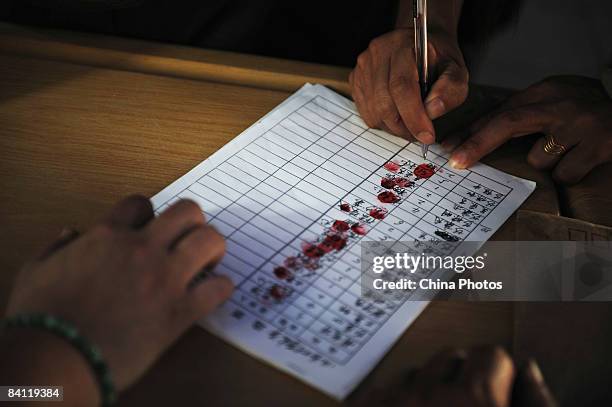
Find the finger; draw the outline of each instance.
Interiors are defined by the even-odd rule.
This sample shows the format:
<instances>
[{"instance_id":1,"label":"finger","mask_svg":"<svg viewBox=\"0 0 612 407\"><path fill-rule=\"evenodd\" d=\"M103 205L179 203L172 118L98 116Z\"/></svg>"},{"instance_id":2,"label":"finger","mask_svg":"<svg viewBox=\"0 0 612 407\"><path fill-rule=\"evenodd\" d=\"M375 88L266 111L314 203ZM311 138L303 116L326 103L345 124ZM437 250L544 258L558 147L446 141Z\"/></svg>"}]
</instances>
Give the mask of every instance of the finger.
<instances>
[{"instance_id":1,"label":"finger","mask_svg":"<svg viewBox=\"0 0 612 407\"><path fill-rule=\"evenodd\" d=\"M422 143L431 144L435 141L435 134L433 125L426 113L421 99L420 88L418 84L418 76L409 48L404 48L393 53L391 60L391 68L389 80L389 88L392 96L393 102L399 112L403 122L412 136Z\"/></svg>"},{"instance_id":2,"label":"finger","mask_svg":"<svg viewBox=\"0 0 612 407\"><path fill-rule=\"evenodd\" d=\"M548 153L544 150L547 140L544 136L536 141L528 154L527 159L528 163L535 168L541 170L553 168L558 162L562 160L563 155L556 155ZM578 142L578 138L571 134L565 133L559 133L554 136L556 142L565 146L568 150L575 146Z\"/></svg>"},{"instance_id":3,"label":"finger","mask_svg":"<svg viewBox=\"0 0 612 407\"><path fill-rule=\"evenodd\" d=\"M469 167L513 137L518 137L529 134L541 132L548 133L554 132L556 118L546 105L530 105L508 110L498 111L478 130L474 133L455 150L450 158L450 165L454 168L462 169Z\"/></svg>"},{"instance_id":4,"label":"finger","mask_svg":"<svg viewBox=\"0 0 612 407\"><path fill-rule=\"evenodd\" d=\"M546 101L559 99L559 88L555 81L548 78L531 85L525 89L513 95L509 100L510 105L513 106L539 103L543 103Z\"/></svg>"},{"instance_id":5,"label":"finger","mask_svg":"<svg viewBox=\"0 0 612 407\"><path fill-rule=\"evenodd\" d=\"M362 108L359 112L364 111L369 121L366 122L370 128L380 128L382 122L376 113L374 107L374 95L372 83L373 79L373 67L372 58L369 51L365 51L357 58L357 66L355 70L354 81L358 90L357 95L358 99L360 99Z\"/></svg>"},{"instance_id":6,"label":"finger","mask_svg":"<svg viewBox=\"0 0 612 407\"><path fill-rule=\"evenodd\" d=\"M68 228L63 228L56 240L50 244L44 249L41 252L36 258L37 261L42 261L48 258L53 254L73 241L80 235L78 231Z\"/></svg>"},{"instance_id":7,"label":"finger","mask_svg":"<svg viewBox=\"0 0 612 407\"><path fill-rule=\"evenodd\" d=\"M461 373L460 382L463 382L466 387L472 389L485 398L483 401L487 401L495 406L508 406L511 398L511 389L514 378L514 364L508 354L500 347L484 347L475 349L470 351Z\"/></svg>"},{"instance_id":8,"label":"finger","mask_svg":"<svg viewBox=\"0 0 612 407\"><path fill-rule=\"evenodd\" d=\"M439 76L427 96L425 103L425 108L428 115L431 120L438 118L463 104L468 95L468 72L466 68L459 66L456 62L451 61Z\"/></svg>"},{"instance_id":9,"label":"finger","mask_svg":"<svg viewBox=\"0 0 612 407\"><path fill-rule=\"evenodd\" d=\"M230 297L234 289L234 285L228 277L222 276L212 276L207 278L200 284L194 286L192 290L188 291L183 302L183 308L193 321L204 316L211 312Z\"/></svg>"},{"instance_id":10,"label":"finger","mask_svg":"<svg viewBox=\"0 0 612 407\"><path fill-rule=\"evenodd\" d=\"M155 217L150 200L143 196L139 195L131 195L117 203L110 211L108 215L102 221L118 227L138 228L143 226Z\"/></svg>"},{"instance_id":11,"label":"finger","mask_svg":"<svg viewBox=\"0 0 612 407\"><path fill-rule=\"evenodd\" d=\"M515 382L513 392L513 404L526 407L553 407L558 406L556 402L544 380L544 378L537 364L534 360L530 360L527 364L525 368L521 369Z\"/></svg>"},{"instance_id":12,"label":"finger","mask_svg":"<svg viewBox=\"0 0 612 407\"><path fill-rule=\"evenodd\" d=\"M442 147L444 151L449 153L456 149L461 143L462 143L463 139L460 134L450 134L442 141L441 146Z\"/></svg>"},{"instance_id":13,"label":"finger","mask_svg":"<svg viewBox=\"0 0 612 407\"><path fill-rule=\"evenodd\" d=\"M174 261L182 276L181 281L186 282L190 281L204 268L210 264L216 264L220 262L225 252L225 242L222 236L213 228L207 225L202 225L194 228L176 243L170 253L172 261Z\"/></svg>"},{"instance_id":14,"label":"finger","mask_svg":"<svg viewBox=\"0 0 612 407\"><path fill-rule=\"evenodd\" d=\"M375 120L375 116L373 114L370 110L365 97L363 89L363 83L362 74L357 71L353 71L350 76L352 95L353 99L362 118L366 124L370 127L377 127L378 125Z\"/></svg>"},{"instance_id":15,"label":"finger","mask_svg":"<svg viewBox=\"0 0 612 407\"><path fill-rule=\"evenodd\" d=\"M550 100L555 100L554 95L555 93L554 86L545 80L544 81L534 84L523 90L517 92L513 94L500 104L501 105L478 120L472 125L472 131L478 131L494 117L503 111L508 111L523 107L530 105L546 104Z\"/></svg>"},{"instance_id":16,"label":"finger","mask_svg":"<svg viewBox=\"0 0 612 407\"><path fill-rule=\"evenodd\" d=\"M156 219L149 224L148 230L153 239L159 244L166 245L170 250L180 239L184 235L194 228L205 224L205 220L203 212L197 204L190 200L180 200L165 211Z\"/></svg>"},{"instance_id":17,"label":"finger","mask_svg":"<svg viewBox=\"0 0 612 407\"><path fill-rule=\"evenodd\" d=\"M393 134L402 137L408 137L411 133L403 122L395 102L390 92L391 82L390 73L391 65L390 67L391 60L388 56L378 61L374 68L373 75L373 89L375 106L374 111L378 117L390 131Z\"/></svg>"},{"instance_id":18,"label":"finger","mask_svg":"<svg viewBox=\"0 0 612 407\"><path fill-rule=\"evenodd\" d=\"M553 178L558 182L564 184L574 184L578 182L596 166L601 163L591 149L584 143L580 143L564 155L556 166L553 171Z\"/></svg>"}]
</instances>

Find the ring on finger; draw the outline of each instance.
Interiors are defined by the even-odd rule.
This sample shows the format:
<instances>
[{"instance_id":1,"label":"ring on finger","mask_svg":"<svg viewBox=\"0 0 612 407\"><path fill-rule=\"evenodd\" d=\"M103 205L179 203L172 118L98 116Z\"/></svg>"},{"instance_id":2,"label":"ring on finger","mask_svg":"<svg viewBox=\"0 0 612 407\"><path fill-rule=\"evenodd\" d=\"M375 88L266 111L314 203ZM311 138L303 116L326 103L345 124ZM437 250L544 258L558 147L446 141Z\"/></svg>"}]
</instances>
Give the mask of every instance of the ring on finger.
<instances>
[{"instance_id":1,"label":"ring on finger","mask_svg":"<svg viewBox=\"0 0 612 407\"><path fill-rule=\"evenodd\" d=\"M552 134L550 134L545 136L545 143L543 149L548 154L557 156L562 155L567 151L567 147L557 142Z\"/></svg>"}]
</instances>

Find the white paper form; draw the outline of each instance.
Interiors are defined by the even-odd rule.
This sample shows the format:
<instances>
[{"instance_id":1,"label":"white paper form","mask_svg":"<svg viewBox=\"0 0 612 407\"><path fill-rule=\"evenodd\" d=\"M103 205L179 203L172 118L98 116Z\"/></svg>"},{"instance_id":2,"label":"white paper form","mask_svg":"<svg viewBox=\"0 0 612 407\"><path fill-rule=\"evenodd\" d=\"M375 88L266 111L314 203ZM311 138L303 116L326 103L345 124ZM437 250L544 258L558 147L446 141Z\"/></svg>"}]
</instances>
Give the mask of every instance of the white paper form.
<instances>
[{"instance_id":1,"label":"white paper form","mask_svg":"<svg viewBox=\"0 0 612 407\"><path fill-rule=\"evenodd\" d=\"M189 198L200 204L209 222L227 238L227 253L216 271L230 276L236 285L235 293L221 308L201 322L203 326L246 352L295 376L337 399L345 398L377 363L426 306L428 302L408 301L393 303L375 302L361 297L360 276L360 241L364 239L376 241L486 241L535 189L535 183L514 177L481 164L466 170L454 170L448 164L448 157L437 145L430 148L427 162L422 159L419 146L377 130L368 129L349 100L320 85L305 86L225 146L155 196L152 201L158 214L179 198Z\"/></svg>"}]
</instances>

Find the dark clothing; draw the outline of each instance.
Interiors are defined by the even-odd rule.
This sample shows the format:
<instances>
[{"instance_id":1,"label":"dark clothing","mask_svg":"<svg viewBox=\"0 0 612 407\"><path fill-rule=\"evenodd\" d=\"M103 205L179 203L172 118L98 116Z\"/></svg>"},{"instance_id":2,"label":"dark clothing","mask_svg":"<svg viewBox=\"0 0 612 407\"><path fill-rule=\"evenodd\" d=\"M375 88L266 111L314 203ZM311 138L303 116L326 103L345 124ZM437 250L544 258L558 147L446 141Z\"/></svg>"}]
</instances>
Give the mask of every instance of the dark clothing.
<instances>
[{"instance_id":1,"label":"dark clothing","mask_svg":"<svg viewBox=\"0 0 612 407\"><path fill-rule=\"evenodd\" d=\"M351 1L331 0L287 1L271 0L47 0L13 0L4 11L3 18L18 23L106 34L209 48L353 67L358 54L366 49L370 40L391 30L395 21L397 0L355 0Z\"/></svg>"}]
</instances>

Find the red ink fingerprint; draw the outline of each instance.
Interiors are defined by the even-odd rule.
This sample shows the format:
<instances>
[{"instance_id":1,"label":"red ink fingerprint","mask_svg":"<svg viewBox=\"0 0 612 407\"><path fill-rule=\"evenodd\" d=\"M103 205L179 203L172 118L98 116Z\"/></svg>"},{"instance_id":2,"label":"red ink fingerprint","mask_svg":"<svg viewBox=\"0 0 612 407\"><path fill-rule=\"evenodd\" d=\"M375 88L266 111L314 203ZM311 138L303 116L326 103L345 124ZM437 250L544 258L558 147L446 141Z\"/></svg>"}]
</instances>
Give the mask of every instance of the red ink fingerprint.
<instances>
[{"instance_id":1,"label":"red ink fingerprint","mask_svg":"<svg viewBox=\"0 0 612 407\"><path fill-rule=\"evenodd\" d=\"M323 256L324 252L316 245L312 243L307 242L303 242L302 245L302 250L304 255L309 258L318 258L322 256Z\"/></svg>"},{"instance_id":2,"label":"red ink fingerprint","mask_svg":"<svg viewBox=\"0 0 612 407\"><path fill-rule=\"evenodd\" d=\"M317 245L319 246L317 246L320 251L325 254L329 253L334 250L334 248L331 241L327 238L325 238L322 242Z\"/></svg>"},{"instance_id":3,"label":"red ink fingerprint","mask_svg":"<svg viewBox=\"0 0 612 407\"><path fill-rule=\"evenodd\" d=\"M300 267L300 259L294 256L288 256L284 261L284 265L286 268L295 269Z\"/></svg>"},{"instance_id":4,"label":"red ink fingerprint","mask_svg":"<svg viewBox=\"0 0 612 407\"><path fill-rule=\"evenodd\" d=\"M281 280L290 279L291 275L290 271L286 268L282 266L277 266L273 271L276 277Z\"/></svg>"},{"instance_id":5,"label":"red ink fingerprint","mask_svg":"<svg viewBox=\"0 0 612 407\"><path fill-rule=\"evenodd\" d=\"M350 227L348 223L345 221L339 220L335 220L332 226L332 229L339 232L343 232L348 231Z\"/></svg>"},{"instance_id":6,"label":"red ink fingerprint","mask_svg":"<svg viewBox=\"0 0 612 407\"><path fill-rule=\"evenodd\" d=\"M415 168L413 173L417 178L421 178L426 179L430 177L434 174L434 167L433 165L424 163L419 165Z\"/></svg>"},{"instance_id":7,"label":"red ink fingerprint","mask_svg":"<svg viewBox=\"0 0 612 407\"><path fill-rule=\"evenodd\" d=\"M392 189L395 187L396 183L394 179L385 177L383 179L382 177L380 184L383 188L388 189Z\"/></svg>"},{"instance_id":8,"label":"red ink fingerprint","mask_svg":"<svg viewBox=\"0 0 612 407\"><path fill-rule=\"evenodd\" d=\"M379 201L383 203L395 203L399 201L399 198L397 194L396 194L392 191L384 191L380 193L379 192L378 197Z\"/></svg>"},{"instance_id":9,"label":"red ink fingerprint","mask_svg":"<svg viewBox=\"0 0 612 407\"><path fill-rule=\"evenodd\" d=\"M398 171L400 169L400 165L392 161L390 161L385 164L384 163L384 168L389 171L394 173Z\"/></svg>"},{"instance_id":10,"label":"red ink fingerprint","mask_svg":"<svg viewBox=\"0 0 612 407\"><path fill-rule=\"evenodd\" d=\"M328 253L334 250L338 251L342 249L346 246L346 238L339 234L330 234L332 235L327 235L321 243L319 243L318 248L325 253Z\"/></svg>"},{"instance_id":11,"label":"red ink fingerprint","mask_svg":"<svg viewBox=\"0 0 612 407\"><path fill-rule=\"evenodd\" d=\"M367 232L365 226L361 224L357 223L356 223L351 226L351 230L355 233L359 235L366 235Z\"/></svg>"},{"instance_id":12,"label":"red ink fingerprint","mask_svg":"<svg viewBox=\"0 0 612 407\"><path fill-rule=\"evenodd\" d=\"M402 177L399 177L394 179L395 185L402 188L406 188L412 186L414 183L406 178Z\"/></svg>"},{"instance_id":13,"label":"red ink fingerprint","mask_svg":"<svg viewBox=\"0 0 612 407\"><path fill-rule=\"evenodd\" d=\"M381 220L385 218L388 212L385 208L375 207L370 210L369 213L370 216L375 219Z\"/></svg>"},{"instance_id":14,"label":"red ink fingerprint","mask_svg":"<svg viewBox=\"0 0 612 407\"><path fill-rule=\"evenodd\" d=\"M288 290L283 287L279 285L276 284L269 288L269 295L276 300L281 300L287 296L288 292Z\"/></svg>"},{"instance_id":15,"label":"red ink fingerprint","mask_svg":"<svg viewBox=\"0 0 612 407\"><path fill-rule=\"evenodd\" d=\"M333 235L331 239L333 246L336 251L340 251L341 250L346 246L347 242L347 238L343 236L339 235Z\"/></svg>"},{"instance_id":16,"label":"red ink fingerprint","mask_svg":"<svg viewBox=\"0 0 612 407\"><path fill-rule=\"evenodd\" d=\"M317 258L307 258L303 263L303 267L308 270L315 270L319 268L319 263Z\"/></svg>"},{"instance_id":17,"label":"red ink fingerprint","mask_svg":"<svg viewBox=\"0 0 612 407\"><path fill-rule=\"evenodd\" d=\"M340 206L340 210L344 212L350 212L351 210L351 208L349 204L347 203L341 203Z\"/></svg>"}]
</instances>

